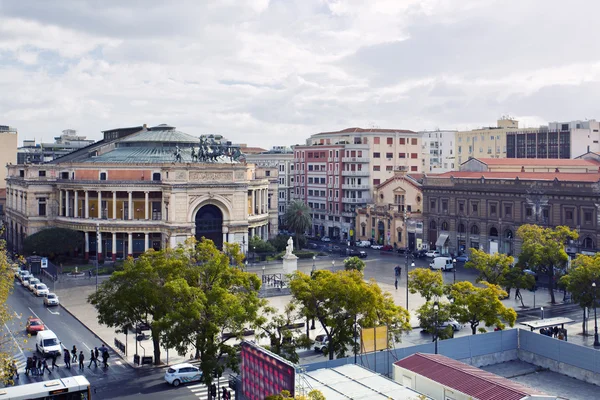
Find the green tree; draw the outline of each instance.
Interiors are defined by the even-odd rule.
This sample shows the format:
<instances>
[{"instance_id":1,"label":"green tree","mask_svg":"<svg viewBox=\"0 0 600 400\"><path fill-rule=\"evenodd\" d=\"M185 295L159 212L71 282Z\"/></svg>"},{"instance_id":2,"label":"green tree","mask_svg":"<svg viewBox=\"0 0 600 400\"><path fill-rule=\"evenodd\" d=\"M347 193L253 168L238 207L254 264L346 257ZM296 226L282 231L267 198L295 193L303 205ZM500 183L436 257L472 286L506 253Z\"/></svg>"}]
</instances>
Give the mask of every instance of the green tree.
<instances>
[{"instance_id":1,"label":"green tree","mask_svg":"<svg viewBox=\"0 0 600 400\"><path fill-rule=\"evenodd\" d=\"M435 311L433 302L428 301L424 304L416 311L420 324L419 326L424 330L432 334L432 342L439 338L442 340L453 337L453 328L449 325L442 329L441 325L445 322L451 320L452 314L451 304L446 302L438 302L438 312Z\"/></svg>"},{"instance_id":2,"label":"green tree","mask_svg":"<svg viewBox=\"0 0 600 400\"><path fill-rule=\"evenodd\" d=\"M327 270L316 270L312 277L297 271L292 277L290 284L292 294L302 307L301 311L302 315L315 317L324 329L329 341L329 347L326 352L331 360L335 354L339 357L344 357L348 347L354 344L354 321L364 327L387 325L390 333L394 339L398 339L402 332L410 329L408 312L400 306L395 305L393 299L389 293L383 293L375 281L364 282L362 273L356 270L331 272Z\"/></svg>"},{"instance_id":3,"label":"green tree","mask_svg":"<svg viewBox=\"0 0 600 400\"><path fill-rule=\"evenodd\" d=\"M252 249L253 252L260 253L274 253L276 250L274 246L270 243L268 241L264 241L257 236L255 236L250 238L249 243L249 249Z\"/></svg>"},{"instance_id":4,"label":"green tree","mask_svg":"<svg viewBox=\"0 0 600 400\"><path fill-rule=\"evenodd\" d=\"M258 338L269 338L269 344L268 349L274 353L279 355L294 363L299 363L298 348L305 348L310 346L310 339L305 335L295 336L292 325L303 316L298 312L296 302L291 302L287 304L283 313L279 313L275 308L268 306L263 308L261 315L257 320L255 330L258 332L254 335Z\"/></svg>"},{"instance_id":5,"label":"green tree","mask_svg":"<svg viewBox=\"0 0 600 400\"><path fill-rule=\"evenodd\" d=\"M520 301L522 306L524 307L523 299L521 293L521 289L532 289L535 284L535 280L534 276L529 274L525 273L523 267L518 265L514 265L513 267L508 270L504 277L504 285L508 293L511 288L515 288L515 299Z\"/></svg>"},{"instance_id":6,"label":"green tree","mask_svg":"<svg viewBox=\"0 0 600 400\"><path fill-rule=\"evenodd\" d=\"M578 255L576 259L572 261L571 267L568 274L561 277L560 284L566 288L571 293L573 301L580 305L583 310L584 315L583 328L583 333L586 334L585 312L585 308L590 308L594 306L594 301L595 297L600 295L600 254L596 253L594 256ZM597 287L592 287L593 283L596 283Z\"/></svg>"},{"instance_id":7,"label":"green tree","mask_svg":"<svg viewBox=\"0 0 600 400\"><path fill-rule=\"evenodd\" d=\"M325 400L325 396L317 389L313 389L306 395L297 395L294 397L292 397L290 392L285 390L279 394L267 396L264 400L321 400Z\"/></svg>"},{"instance_id":8,"label":"green tree","mask_svg":"<svg viewBox=\"0 0 600 400\"><path fill-rule=\"evenodd\" d=\"M81 233L70 229L62 228L48 228L26 237L23 246L25 254L33 254L34 252L38 255L47 257L52 260L59 256L68 255L72 255L77 251L81 252L84 246L84 239Z\"/></svg>"},{"instance_id":9,"label":"green tree","mask_svg":"<svg viewBox=\"0 0 600 400\"><path fill-rule=\"evenodd\" d=\"M430 301L434 297L442 296L444 290L443 277L441 271L434 271L424 268L417 268L409 272L409 277L408 286L411 293L419 293L426 301Z\"/></svg>"},{"instance_id":10,"label":"green tree","mask_svg":"<svg viewBox=\"0 0 600 400\"><path fill-rule=\"evenodd\" d=\"M494 325L503 328L505 320L512 328L516 320L517 315L514 309L505 307L500 298L506 297L506 292L498 286L485 282L481 282L485 287L476 287L471 282L465 281L461 281L449 286L449 294L453 301L451 304L451 314L460 323L469 323L471 327L473 335L476 334L477 328L482 320L488 326Z\"/></svg>"},{"instance_id":11,"label":"green tree","mask_svg":"<svg viewBox=\"0 0 600 400\"><path fill-rule=\"evenodd\" d=\"M352 257L346 258L344 261L344 266L346 270L356 270L362 273L363 272L366 265L364 261L359 258L359 257L354 256Z\"/></svg>"},{"instance_id":12,"label":"green tree","mask_svg":"<svg viewBox=\"0 0 600 400\"><path fill-rule=\"evenodd\" d=\"M6 250L6 244L4 240L0 240L0 325L6 327L8 322L13 319L14 315L8 306L7 301L14 287L14 272L13 267L17 267L19 263L25 261L22 259L13 261L8 256ZM8 330L3 329L0 335L0 375L5 385L10 385L14 384L14 375L10 373L10 367L13 360L13 355L19 353L19 349L15 340L12 335Z\"/></svg>"},{"instance_id":13,"label":"green tree","mask_svg":"<svg viewBox=\"0 0 600 400\"><path fill-rule=\"evenodd\" d=\"M177 261L177 253L171 250L156 252L150 251L142 255L136 260L129 258L123 263L123 270L115 271L108 280L101 284L98 291L89 296L88 301L97 309L99 322L110 327L115 327L122 330L128 327L134 327L140 323L148 324L152 330L152 335L155 364L160 365L160 338L162 334L159 322L175 304L164 300L169 298L167 284L178 279L184 274L183 264Z\"/></svg>"},{"instance_id":14,"label":"green tree","mask_svg":"<svg viewBox=\"0 0 600 400\"><path fill-rule=\"evenodd\" d=\"M484 251L475 249L470 249L470 259L465 265L466 268L474 268L480 272L476 282L486 281L486 282L504 287L506 275L514 262L514 258L510 256L501 253L489 254Z\"/></svg>"},{"instance_id":15,"label":"green tree","mask_svg":"<svg viewBox=\"0 0 600 400\"><path fill-rule=\"evenodd\" d=\"M296 244L296 249L300 250L299 239L312 225L311 209L303 202L298 200L290 203L287 208L285 216L286 224L291 231L295 232Z\"/></svg>"},{"instance_id":16,"label":"green tree","mask_svg":"<svg viewBox=\"0 0 600 400\"><path fill-rule=\"evenodd\" d=\"M259 298L260 280L255 274L246 272L237 265L230 265L231 258L239 260L241 255L231 254L240 250L232 246L226 247L226 253L220 252L211 240L205 239L196 244L192 239L187 247L179 248L172 260L176 270L181 268L184 272L166 284L165 297L169 299L167 310L158 322L162 332L162 338L166 346L175 348L180 354L185 354L189 348L195 349L196 355L200 360L200 367L203 373L203 382L209 386L213 380L213 372L222 373L226 367L237 371L238 363L236 351L232 342L243 339L243 333L251 326L255 325L259 311L266 302Z\"/></svg>"},{"instance_id":17,"label":"green tree","mask_svg":"<svg viewBox=\"0 0 600 400\"><path fill-rule=\"evenodd\" d=\"M568 256L565 250L566 243L570 240L576 240L579 236L577 232L565 226L559 226L555 228L545 228L535 225L522 225L517 231L517 235L522 241L521 251L518 263L521 266L535 271L539 274L544 274L548 277L549 283L549 293L551 297L551 304L555 303L554 287L556 270L564 270L568 261Z\"/></svg>"}]
</instances>

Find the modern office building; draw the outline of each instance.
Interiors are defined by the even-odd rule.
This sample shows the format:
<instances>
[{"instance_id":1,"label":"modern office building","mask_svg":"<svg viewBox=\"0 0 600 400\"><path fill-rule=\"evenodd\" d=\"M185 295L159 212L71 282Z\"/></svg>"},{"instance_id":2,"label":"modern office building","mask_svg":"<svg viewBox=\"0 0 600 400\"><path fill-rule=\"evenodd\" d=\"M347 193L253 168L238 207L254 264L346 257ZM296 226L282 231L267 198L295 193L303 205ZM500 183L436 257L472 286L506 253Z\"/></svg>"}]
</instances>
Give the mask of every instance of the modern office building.
<instances>
[{"instance_id":1,"label":"modern office building","mask_svg":"<svg viewBox=\"0 0 600 400\"><path fill-rule=\"evenodd\" d=\"M86 136L78 136L77 131L70 129L62 131L61 135L55 138L55 143L38 143L34 140L23 140L23 146L18 148L17 157L17 164L24 164L29 163L34 164L48 162L79 149L93 144L95 140L86 139Z\"/></svg>"},{"instance_id":2,"label":"modern office building","mask_svg":"<svg viewBox=\"0 0 600 400\"><path fill-rule=\"evenodd\" d=\"M239 243L246 252L249 235L267 239L272 214L277 219L276 197L269 202L269 180L256 178L255 166L238 161L239 150L223 139L212 136L205 139L202 146L199 139L163 124L152 128L142 126L104 130L102 140L45 164L21 164L8 166L6 215L8 247L14 251L21 252L25 237L48 227L63 227L81 232L85 245L81 251L87 258L90 254L113 259L139 255L150 248L159 249L176 246L191 237L212 239L220 249L224 242Z\"/></svg>"},{"instance_id":3,"label":"modern office building","mask_svg":"<svg viewBox=\"0 0 600 400\"><path fill-rule=\"evenodd\" d=\"M316 236L327 236L344 240L353 239L350 234L355 225L356 208L372 202L374 188L393 176L398 171L419 173L422 169L421 151L422 151L421 135L410 130L349 128L341 131L317 133L307 140L306 145L298 145L294 147L294 197L303 201L313 210L313 228L311 233Z\"/></svg>"}]
</instances>

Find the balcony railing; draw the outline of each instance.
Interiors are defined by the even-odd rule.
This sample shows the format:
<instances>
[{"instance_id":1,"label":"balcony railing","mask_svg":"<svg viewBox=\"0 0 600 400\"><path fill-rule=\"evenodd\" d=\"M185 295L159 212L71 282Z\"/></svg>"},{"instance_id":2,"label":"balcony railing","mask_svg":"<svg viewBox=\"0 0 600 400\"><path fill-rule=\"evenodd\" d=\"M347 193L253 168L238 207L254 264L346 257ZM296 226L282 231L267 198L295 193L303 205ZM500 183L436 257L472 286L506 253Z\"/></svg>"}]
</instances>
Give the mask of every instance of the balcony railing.
<instances>
[{"instance_id":1,"label":"balcony railing","mask_svg":"<svg viewBox=\"0 0 600 400\"><path fill-rule=\"evenodd\" d=\"M362 198L342 198L342 202L346 203L359 204L365 204L371 201L371 198L369 197L364 197Z\"/></svg>"},{"instance_id":2,"label":"balcony railing","mask_svg":"<svg viewBox=\"0 0 600 400\"><path fill-rule=\"evenodd\" d=\"M370 189L369 185L363 184L343 184L342 187L342 189L364 190L368 190Z\"/></svg>"},{"instance_id":3,"label":"balcony railing","mask_svg":"<svg viewBox=\"0 0 600 400\"><path fill-rule=\"evenodd\" d=\"M357 171L348 171L344 170L343 172L342 170L342 176L366 176L364 177L369 176L369 171L365 170Z\"/></svg>"},{"instance_id":4,"label":"balcony railing","mask_svg":"<svg viewBox=\"0 0 600 400\"><path fill-rule=\"evenodd\" d=\"M366 163L370 162L370 157L343 157L342 160L342 162L351 162Z\"/></svg>"}]
</instances>

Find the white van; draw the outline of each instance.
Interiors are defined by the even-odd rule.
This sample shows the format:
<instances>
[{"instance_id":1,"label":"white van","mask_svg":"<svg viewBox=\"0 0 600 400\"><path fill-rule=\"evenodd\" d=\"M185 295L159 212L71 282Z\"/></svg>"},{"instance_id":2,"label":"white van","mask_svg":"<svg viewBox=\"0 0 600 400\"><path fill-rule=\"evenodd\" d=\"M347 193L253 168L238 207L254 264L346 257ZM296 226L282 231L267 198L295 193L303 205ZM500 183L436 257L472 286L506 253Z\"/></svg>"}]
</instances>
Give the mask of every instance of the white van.
<instances>
[{"instance_id":1,"label":"white van","mask_svg":"<svg viewBox=\"0 0 600 400\"><path fill-rule=\"evenodd\" d=\"M433 270L440 270L445 271L454 269L454 265L451 258L447 257L435 257L430 263L429 267Z\"/></svg>"},{"instance_id":2,"label":"white van","mask_svg":"<svg viewBox=\"0 0 600 400\"><path fill-rule=\"evenodd\" d=\"M36 337L36 350L41 353L43 357L56 354L59 356L61 355L61 343L53 332L49 330L39 331Z\"/></svg>"}]
</instances>

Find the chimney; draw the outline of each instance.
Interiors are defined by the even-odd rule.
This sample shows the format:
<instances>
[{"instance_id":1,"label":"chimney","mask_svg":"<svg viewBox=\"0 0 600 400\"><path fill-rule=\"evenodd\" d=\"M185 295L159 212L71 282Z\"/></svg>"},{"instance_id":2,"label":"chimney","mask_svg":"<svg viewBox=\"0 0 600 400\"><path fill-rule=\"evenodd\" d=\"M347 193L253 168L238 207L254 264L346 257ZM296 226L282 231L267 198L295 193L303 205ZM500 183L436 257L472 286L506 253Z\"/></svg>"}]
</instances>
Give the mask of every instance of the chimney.
<instances>
[{"instance_id":1,"label":"chimney","mask_svg":"<svg viewBox=\"0 0 600 400\"><path fill-rule=\"evenodd\" d=\"M521 172L525 172L525 169L523 165L521 168Z\"/></svg>"},{"instance_id":2,"label":"chimney","mask_svg":"<svg viewBox=\"0 0 600 400\"><path fill-rule=\"evenodd\" d=\"M555 173L559 173L560 172L558 166L555 170Z\"/></svg>"}]
</instances>

